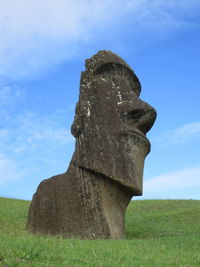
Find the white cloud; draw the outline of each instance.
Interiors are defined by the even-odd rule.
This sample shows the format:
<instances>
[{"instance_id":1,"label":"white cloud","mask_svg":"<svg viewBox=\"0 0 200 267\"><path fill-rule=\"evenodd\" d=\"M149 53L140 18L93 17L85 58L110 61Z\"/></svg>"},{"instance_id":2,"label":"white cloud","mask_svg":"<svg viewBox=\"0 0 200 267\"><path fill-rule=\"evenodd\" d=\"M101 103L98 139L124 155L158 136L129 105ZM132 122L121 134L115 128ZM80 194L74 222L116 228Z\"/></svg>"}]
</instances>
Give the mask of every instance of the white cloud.
<instances>
[{"instance_id":1,"label":"white cloud","mask_svg":"<svg viewBox=\"0 0 200 267\"><path fill-rule=\"evenodd\" d=\"M136 31L147 28L148 32L152 32L156 29L165 29L165 35L167 29L173 30L177 28L190 23L190 17L194 16L198 13L200 4L198 0L184 0L180 1L176 0L171 1L159 0L150 1L146 0L106 0L102 1L96 0L59 0L55 1L51 0L19 0L15 1L9 0L6 1L0 0L0 59L0 74L1 80L18 79L25 76L37 74L50 67L80 53L83 46L87 44L87 48L94 44L96 39L100 40L102 38L109 40L106 36L110 32L119 36L129 27L131 36L136 35Z\"/></svg>"},{"instance_id":2,"label":"white cloud","mask_svg":"<svg viewBox=\"0 0 200 267\"><path fill-rule=\"evenodd\" d=\"M146 193L157 192L162 193L162 191L168 191L180 189L186 189L190 190L192 188L200 188L200 166L198 166L193 168L181 170L165 174L160 175L144 181L144 192Z\"/></svg>"},{"instance_id":3,"label":"white cloud","mask_svg":"<svg viewBox=\"0 0 200 267\"><path fill-rule=\"evenodd\" d=\"M20 170L16 161L12 159L3 153L0 153L0 186L1 186L9 182L19 179L23 178L25 174L25 171Z\"/></svg>"},{"instance_id":4,"label":"white cloud","mask_svg":"<svg viewBox=\"0 0 200 267\"><path fill-rule=\"evenodd\" d=\"M0 186L4 185L9 182L29 177L37 170L39 171L42 165L44 169L47 168L53 172L55 168L59 173L63 168L67 168L67 158L66 151L68 147L74 145L74 139L69 131L65 128L61 126L62 117L66 115L65 112L59 111L46 115L37 114L35 113L26 111L15 115L14 117L9 116L6 118L7 126L4 130L4 128L0 129Z\"/></svg>"},{"instance_id":5,"label":"white cloud","mask_svg":"<svg viewBox=\"0 0 200 267\"><path fill-rule=\"evenodd\" d=\"M23 90L21 90L15 86L4 86L0 88L0 107L1 109L5 107L8 108L9 105L13 104L13 102L17 101L21 98L23 97Z\"/></svg>"},{"instance_id":6,"label":"white cloud","mask_svg":"<svg viewBox=\"0 0 200 267\"><path fill-rule=\"evenodd\" d=\"M187 138L192 135L198 133L200 133L200 122L193 122L195 123L191 123L184 126L175 130L174 133L174 137L175 135L176 139L182 138L183 139Z\"/></svg>"},{"instance_id":7,"label":"white cloud","mask_svg":"<svg viewBox=\"0 0 200 267\"><path fill-rule=\"evenodd\" d=\"M175 144L181 144L185 143L193 138L198 137L200 137L200 122L194 122L182 126L173 130L170 131L165 134L164 134L159 137L153 139L152 141L162 145L164 147Z\"/></svg>"},{"instance_id":8,"label":"white cloud","mask_svg":"<svg viewBox=\"0 0 200 267\"><path fill-rule=\"evenodd\" d=\"M29 100L26 90L17 87L5 86L0 89L0 111L1 115L0 136L0 185L4 185L8 182L29 177L34 169L39 169L41 165L45 165L47 169L55 169L58 165L58 172L62 170L63 164L66 169L67 160L66 149L74 144L74 139L68 129L62 125L66 122L66 111L59 110L46 114L42 114L39 112L31 112L23 109L22 102Z\"/></svg>"},{"instance_id":9,"label":"white cloud","mask_svg":"<svg viewBox=\"0 0 200 267\"><path fill-rule=\"evenodd\" d=\"M60 125L60 118L66 114L62 111L54 112L53 114L45 115L38 114L31 112L25 111L22 113L20 113L13 118L8 119L9 123L9 127L5 129L1 129L0 133L1 139L0 148L4 151L15 153L23 153L26 151L33 152L37 150L41 153L42 150L45 150L47 154L51 151L55 150L60 146L66 145L69 143L74 142L74 139L69 131L65 128Z\"/></svg>"}]
</instances>

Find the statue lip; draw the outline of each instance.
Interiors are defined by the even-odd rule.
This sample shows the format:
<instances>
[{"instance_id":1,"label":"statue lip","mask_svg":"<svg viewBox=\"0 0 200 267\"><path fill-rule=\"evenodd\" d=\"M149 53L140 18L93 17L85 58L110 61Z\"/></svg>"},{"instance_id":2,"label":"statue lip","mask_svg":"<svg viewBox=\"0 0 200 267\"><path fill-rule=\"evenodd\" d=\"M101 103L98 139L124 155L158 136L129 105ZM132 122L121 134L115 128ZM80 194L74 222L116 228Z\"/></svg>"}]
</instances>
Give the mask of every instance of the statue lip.
<instances>
[{"instance_id":1,"label":"statue lip","mask_svg":"<svg viewBox=\"0 0 200 267\"><path fill-rule=\"evenodd\" d=\"M138 129L137 128L133 130L134 129L132 129L125 133L130 136L136 136L141 140L147 144L150 149L151 144L150 143L150 142L144 133L143 133Z\"/></svg>"},{"instance_id":2,"label":"statue lip","mask_svg":"<svg viewBox=\"0 0 200 267\"><path fill-rule=\"evenodd\" d=\"M134 131L134 135L135 134L140 138L146 143L147 143L147 144L150 148L150 144L151 145L149 140L144 133L137 129Z\"/></svg>"}]
</instances>

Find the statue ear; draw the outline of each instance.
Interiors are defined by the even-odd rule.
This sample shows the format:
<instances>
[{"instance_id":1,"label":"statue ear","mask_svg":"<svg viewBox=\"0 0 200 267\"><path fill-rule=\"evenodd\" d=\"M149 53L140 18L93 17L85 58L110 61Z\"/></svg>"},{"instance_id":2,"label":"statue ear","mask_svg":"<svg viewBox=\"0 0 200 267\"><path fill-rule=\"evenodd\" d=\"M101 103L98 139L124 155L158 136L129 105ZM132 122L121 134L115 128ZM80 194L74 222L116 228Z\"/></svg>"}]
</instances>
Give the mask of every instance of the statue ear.
<instances>
[{"instance_id":1,"label":"statue ear","mask_svg":"<svg viewBox=\"0 0 200 267\"><path fill-rule=\"evenodd\" d=\"M79 135L80 137L81 132L80 128L78 126L77 122L74 120L73 124L71 126L71 132L72 134L76 139Z\"/></svg>"},{"instance_id":2,"label":"statue ear","mask_svg":"<svg viewBox=\"0 0 200 267\"><path fill-rule=\"evenodd\" d=\"M81 134L81 122L79 117L80 117L81 112L81 108L79 102L76 104L75 115L74 120L72 125L71 126L71 131L72 135L76 138Z\"/></svg>"},{"instance_id":3,"label":"statue ear","mask_svg":"<svg viewBox=\"0 0 200 267\"><path fill-rule=\"evenodd\" d=\"M84 105L80 105L80 100L76 105L76 109L75 114L74 121L71 127L71 131L72 135L76 138L80 136L80 135L84 130L86 117ZM83 100L82 102L84 102Z\"/></svg>"}]
</instances>

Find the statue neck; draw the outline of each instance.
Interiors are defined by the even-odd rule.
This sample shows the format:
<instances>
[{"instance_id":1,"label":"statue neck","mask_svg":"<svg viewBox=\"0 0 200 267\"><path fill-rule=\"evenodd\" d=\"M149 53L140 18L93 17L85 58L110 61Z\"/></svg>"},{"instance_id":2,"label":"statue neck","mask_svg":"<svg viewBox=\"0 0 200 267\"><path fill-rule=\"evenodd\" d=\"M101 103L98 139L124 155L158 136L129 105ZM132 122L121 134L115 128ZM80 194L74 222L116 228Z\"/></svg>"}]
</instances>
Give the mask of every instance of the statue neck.
<instances>
[{"instance_id":1,"label":"statue neck","mask_svg":"<svg viewBox=\"0 0 200 267\"><path fill-rule=\"evenodd\" d=\"M103 232L106 228L106 235L110 238L116 239L117 238L123 238L125 223L124 221L126 208L132 197L132 192L128 190L124 186L117 183L105 176L83 168L78 167L75 163L71 163L70 168L70 173L73 169L74 174L78 180L78 188L77 188L82 200L84 200L84 203L82 203L82 208L85 209L85 214L88 214L87 219L91 218L91 224L96 224L98 228L104 227ZM90 215L93 214L93 216Z\"/></svg>"}]
</instances>

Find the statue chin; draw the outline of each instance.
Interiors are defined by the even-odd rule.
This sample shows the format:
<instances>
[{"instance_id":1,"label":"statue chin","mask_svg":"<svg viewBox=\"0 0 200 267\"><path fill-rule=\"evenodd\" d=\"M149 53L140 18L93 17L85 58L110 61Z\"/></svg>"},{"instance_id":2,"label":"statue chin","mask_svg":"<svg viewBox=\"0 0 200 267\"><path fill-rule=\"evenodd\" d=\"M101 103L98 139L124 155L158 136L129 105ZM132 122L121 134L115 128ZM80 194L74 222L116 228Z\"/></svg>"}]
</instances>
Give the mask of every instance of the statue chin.
<instances>
[{"instance_id":1,"label":"statue chin","mask_svg":"<svg viewBox=\"0 0 200 267\"><path fill-rule=\"evenodd\" d=\"M111 152L107 149L106 153L96 150L97 143L95 147L90 147L91 154L83 155L84 149L82 154L77 143L77 149L74 154L72 162L81 168L94 173L100 174L106 178L126 187L132 192L133 196L138 196L142 195L143 175L143 170L145 157L149 153L150 149L150 143L141 138L136 135L124 133L118 136L118 140L112 141L114 143L118 142L118 147L114 146ZM84 147L88 142L83 140L81 143L81 147ZM110 146L108 144L107 148Z\"/></svg>"},{"instance_id":2,"label":"statue chin","mask_svg":"<svg viewBox=\"0 0 200 267\"><path fill-rule=\"evenodd\" d=\"M96 239L103 238L111 238L115 239L124 237L124 219L126 207L133 196L142 194L144 160L146 156L150 151L150 143L146 135L153 125L156 118L156 111L148 104L139 98L141 87L139 80L128 64L118 56L110 51L102 50L86 61L86 70L81 74L80 93L73 124L70 130L76 139L75 151L67 171L63 174L58 175L42 181L33 197L29 212L27 224L28 229L34 233L57 235L68 237Z\"/></svg>"}]
</instances>

